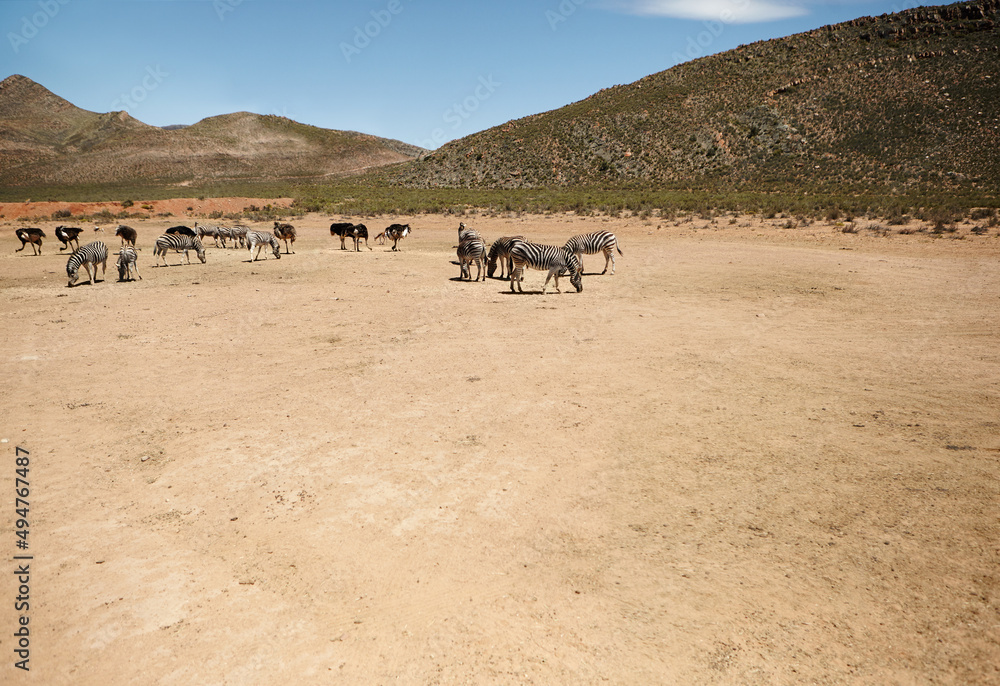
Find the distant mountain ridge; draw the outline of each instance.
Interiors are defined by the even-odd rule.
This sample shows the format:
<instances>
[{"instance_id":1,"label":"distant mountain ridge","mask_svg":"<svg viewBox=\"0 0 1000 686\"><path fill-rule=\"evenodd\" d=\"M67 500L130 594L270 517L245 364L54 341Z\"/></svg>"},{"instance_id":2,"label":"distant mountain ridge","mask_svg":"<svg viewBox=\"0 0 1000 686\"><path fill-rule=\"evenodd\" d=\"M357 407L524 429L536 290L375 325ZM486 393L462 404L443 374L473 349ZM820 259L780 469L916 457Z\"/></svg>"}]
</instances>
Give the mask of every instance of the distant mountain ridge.
<instances>
[{"instance_id":1,"label":"distant mountain ridge","mask_svg":"<svg viewBox=\"0 0 1000 686\"><path fill-rule=\"evenodd\" d=\"M191 126L154 127L142 123L124 112L96 113L79 108L26 77L14 74L0 83L0 183L8 186L99 184L133 181L172 183L222 179L268 180L342 175L413 159L425 150L399 141L354 132L329 130L302 124L283 117L242 112L207 118Z\"/></svg>"},{"instance_id":2,"label":"distant mountain ridge","mask_svg":"<svg viewBox=\"0 0 1000 686\"><path fill-rule=\"evenodd\" d=\"M726 184L738 188L868 188L904 190L960 184L999 188L1000 179L1000 1L978 0L854 20L783 38L764 41L688 62L629 84L606 89L560 109L519 119L451 142L418 160L378 174L389 182L415 187L529 188L547 186L689 186Z\"/></svg>"}]
</instances>

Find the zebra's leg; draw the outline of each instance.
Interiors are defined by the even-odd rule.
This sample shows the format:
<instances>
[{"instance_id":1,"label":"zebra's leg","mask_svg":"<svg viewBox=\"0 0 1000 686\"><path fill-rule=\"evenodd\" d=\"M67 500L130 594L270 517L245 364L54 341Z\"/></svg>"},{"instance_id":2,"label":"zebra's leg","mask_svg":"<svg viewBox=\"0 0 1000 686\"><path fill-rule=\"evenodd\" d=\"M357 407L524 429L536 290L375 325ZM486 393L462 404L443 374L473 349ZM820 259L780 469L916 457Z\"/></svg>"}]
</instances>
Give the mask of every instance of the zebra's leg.
<instances>
[{"instance_id":1,"label":"zebra's leg","mask_svg":"<svg viewBox=\"0 0 1000 686\"><path fill-rule=\"evenodd\" d=\"M102 268L102 281L106 281L106 269L107 257L105 257L101 264ZM96 263L94 268L95 274L95 278L96 276L96 265L97 267Z\"/></svg>"}]
</instances>

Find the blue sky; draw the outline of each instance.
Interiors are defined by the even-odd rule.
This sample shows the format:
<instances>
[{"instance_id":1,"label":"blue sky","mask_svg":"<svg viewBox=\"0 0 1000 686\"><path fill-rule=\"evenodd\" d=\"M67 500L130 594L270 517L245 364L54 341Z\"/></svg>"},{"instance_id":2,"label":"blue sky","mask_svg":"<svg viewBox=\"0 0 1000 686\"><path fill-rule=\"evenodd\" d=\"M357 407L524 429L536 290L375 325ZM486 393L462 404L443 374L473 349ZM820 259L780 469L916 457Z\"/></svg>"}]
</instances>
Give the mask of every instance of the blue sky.
<instances>
[{"instance_id":1,"label":"blue sky","mask_svg":"<svg viewBox=\"0 0 1000 686\"><path fill-rule=\"evenodd\" d=\"M692 58L863 16L897 11L918 5L911 0L890 2L846 0L529 0L481 3L434 0L364 0L350 3L297 0L0 0L0 79L15 73L27 76L80 107L99 112L127 109L135 118L152 125L190 124L209 116L244 110L285 116L311 125L366 132L435 149L444 142L520 117L561 107L609 86L628 83Z\"/></svg>"}]
</instances>

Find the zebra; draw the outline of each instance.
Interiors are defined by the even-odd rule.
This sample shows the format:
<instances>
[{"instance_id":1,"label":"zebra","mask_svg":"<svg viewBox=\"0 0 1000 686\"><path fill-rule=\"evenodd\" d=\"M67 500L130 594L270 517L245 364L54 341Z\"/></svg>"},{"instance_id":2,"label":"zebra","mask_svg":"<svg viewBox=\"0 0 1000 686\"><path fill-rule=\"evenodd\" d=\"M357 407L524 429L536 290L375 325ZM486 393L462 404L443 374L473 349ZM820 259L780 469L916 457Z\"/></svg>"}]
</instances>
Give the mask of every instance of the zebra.
<instances>
[{"instance_id":1,"label":"zebra","mask_svg":"<svg viewBox=\"0 0 1000 686\"><path fill-rule=\"evenodd\" d=\"M120 250L117 265L119 276L119 281L134 280L133 274L142 280L137 268L137 260L138 256L135 248L130 245L124 245Z\"/></svg>"},{"instance_id":2,"label":"zebra","mask_svg":"<svg viewBox=\"0 0 1000 686\"><path fill-rule=\"evenodd\" d=\"M491 245L488 255L487 262L488 263L487 272L488 276L492 278L496 270L498 261L501 267L500 278L504 278L505 270L508 278L511 270L510 249L515 240L523 240L525 236L520 235L516 236L505 236L498 239Z\"/></svg>"},{"instance_id":3,"label":"zebra","mask_svg":"<svg viewBox=\"0 0 1000 686\"><path fill-rule=\"evenodd\" d=\"M467 238L478 237L476 238L481 238L479 232L474 229L468 229L464 222L460 222L458 229L458 238L460 243Z\"/></svg>"},{"instance_id":4,"label":"zebra","mask_svg":"<svg viewBox=\"0 0 1000 686\"><path fill-rule=\"evenodd\" d=\"M216 247L219 247L219 226L203 225L196 222L194 228L197 238L201 239L206 236L210 236L214 238ZM224 240L221 247L225 247Z\"/></svg>"},{"instance_id":5,"label":"zebra","mask_svg":"<svg viewBox=\"0 0 1000 686\"><path fill-rule=\"evenodd\" d=\"M249 227L237 224L230 228L234 242L234 245L241 249L246 247L246 235Z\"/></svg>"},{"instance_id":6,"label":"zebra","mask_svg":"<svg viewBox=\"0 0 1000 686\"><path fill-rule=\"evenodd\" d=\"M58 239L64 244L60 251L70 248L72 243L76 243L76 249L80 248L78 237L84 229L77 227L69 227L60 225L55 228L55 234Z\"/></svg>"},{"instance_id":7,"label":"zebra","mask_svg":"<svg viewBox=\"0 0 1000 686\"><path fill-rule=\"evenodd\" d=\"M216 226L216 236L218 241L221 241L222 245L221 247L226 248L226 240L228 239L233 241L233 246L235 247L237 242L232 230L230 227L222 226Z\"/></svg>"},{"instance_id":8,"label":"zebra","mask_svg":"<svg viewBox=\"0 0 1000 686\"><path fill-rule=\"evenodd\" d=\"M296 230L292 224L275 222L273 232L276 238L280 240L284 240L286 249L286 254L290 254L289 241L293 246L296 236Z\"/></svg>"},{"instance_id":9,"label":"zebra","mask_svg":"<svg viewBox=\"0 0 1000 686\"><path fill-rule=\"evenodd\" d=\"M480 281L480 275L485 283L486 278L484 272L484 266L486 255L486 247L484 241L478 234L472 235L466 234L466 236L459 244L457 250L460 266L460 279L471 279L471 266L474 261L477 267L477 276L475 281Z\"/></svg>"},{"instance_id":10,"label":"zebra","mask_svg":"<svg viewBox=\"0 0 1000 686\"><path fill-rule=\"evenodd\" d=\"M72 287L77 281L79 277L79 269L81 265L86 269L89 279L89 284L96 283L97 267L99 263L102 268L102 276L106 275L106 264L108 257L107 247L102 241L98 240L87 244L76 250L69 257L66 268L69 279L68 286Z\"/></svg>"},{"instance_id":11,"label":"zebra","mask_svg":"<svg viewBox=\"0 0 1000 686\"><path fill-rule=\"evenodd\" d=\"M386 239L393 241L392 251L396 251L398 241L406 237L412 230L408 224L404 225L400 224L393 224L380 234L373 240L380 241L384 244Z\"/></svg>"},{"instance_id":12,"label":"zebra","mask_svg":"<svg viewBox=\"0 0 1000 686\"><path fill-rule=\"evenodd\" d=\"M582 271L579 259L574 253L564 247L542 245L520 240L515 240L510 250L513 267L510 278L510 288L512 293L516 282L519 293L524 291L521 287L524 266L539 270L548 270L548 275L542 289L543 296L550 279L555 278L556 291L561 292L558 285L560 274L565 271L569 271L569 277L572 284L579 293L583 290L582 279Z\"/></svg>"},{"instance_id":13,"label":"zebra","mask_svg":"<svg viewBox=\"0 0 1000 686\"><path fill-rule=\"evenodd\" d=\"M262 250L265 245L270 245L275 258L280 259L281 255L280 248L280 243L277 237L270 233L261 231L252 230L248 230L246 236L247 242L247 246L251 256L250 262L255 261L259 256ZM258 254L254 255L255 247ZM265 259L267 259L266 251L265 253Z\"/></svg>"},{"instance_id":14,"label":"zebra","mask_svg":"<svg viewBox=\"0 0 1000 686\"><path fill-rule=\"evenodd\" d=\"M202 263L206 263L206 258L205 249L201 241L198 237L192 237L181 234L163 234L156 241L154 251L154 267L159 256L163 257L163 266L167 266L166 254L168 250L173 250L177 253L183 251L188 264L191 264L189 254L189 250L195 250L199 259Z\"/></svg>"},{"instance_id":15,"label":"zebra","mask_svg":"<svg viewBox=\"0 0 1000 686\"><path fill-rule=\"evenodd\" d=\"M614 233L607 231L600 231L595 233L576 235L569 239L564 247L574 253L580 260L582 271L582 254L595 254L602 251L606 258L605 267L601 274L607 273L609 260L611 265L611 275L615 274L615 258L613 252L613 248L617 249L619 254L623 256Z\"/></svg>"},{"instance_id":16,"label":"zebra","mask_svg":"<svg viewBox=\"0 0 1000 686\"><path fill-rule=\"evenodd\" d=\"M41 228L22 228L16 230L15 234L22 243L22 247L14 252L20 252L30 243L33 247L33 255L41 255L42 239L47 236Z\"/></svg>"}]
</instances>

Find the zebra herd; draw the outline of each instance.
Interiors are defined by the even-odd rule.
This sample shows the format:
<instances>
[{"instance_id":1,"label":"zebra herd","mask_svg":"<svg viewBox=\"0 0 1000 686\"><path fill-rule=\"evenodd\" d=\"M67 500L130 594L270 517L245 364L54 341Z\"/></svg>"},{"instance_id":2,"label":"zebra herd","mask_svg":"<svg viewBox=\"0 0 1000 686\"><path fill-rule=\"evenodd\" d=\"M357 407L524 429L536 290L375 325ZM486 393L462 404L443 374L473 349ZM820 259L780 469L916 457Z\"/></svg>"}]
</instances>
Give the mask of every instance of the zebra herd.
<instances>
[{"instance_id":1,"label":"zebra herd","mask_svg":"<svg viewBox=\"0 0 1000 686\"><path fill-rule=\"evenodd\" d=\"M486 281L487 276L493 277L499 264L501 279L509 278L511 292L523 292L522 283L525 267L548 272L542 288L543 295L550 280L554 280L555 289L559 293L559 277L567 275L578 293L583 290L582 254L605 254L605 275L610 264L611 274L615 273L614 250L623 255L614 233L603 231L573 236L561 247L533 243L521 235L500 237L489 247L477 230L467 228L464 222L459 224L457 252L461 280ZM275 221L273 232L255 230L241 225L228 227L195 224L195 228L175 225L156 239L154 247L154 266L159 266L159 258L167 266L167 252L183 253L187 264L191 264L190 251L194 251L201 262L206 263L206 253L202 238L213 237L216 246L225 248L228 239L234 247L247 247L251 264L263 254L266 261L268 248L277 260L281 258L281 241L285 242L285 254L294 254L295 226ZM83 229L59 226L55 233L67 249L73 241L78 246L71 254L67 263L68 286L72 286L78 281L81 266L86 270L90 283L97 281L97 267L101 267L104 276L109 248L99 239L80 247L77 238ZM117 265L120 281L142 279L137 267L138 254L134 245L138 234L131 227L119 225L115 234L122 242ZM366 225L341 222L330 225L331 235L340 238L342 251L347 237L353 238L355 251L360 250L360 241L364 240L367 248L368 232ZM392 251L397 251L399 242L412 232L409 224L392 224L374 238L376 242L393 241ZM22 251L29 242L41 255L41 240L45 235L41 229L18 229L15 233L22 242ZM474 263L477 269L476 277L472 280L471 269ZM97 226L95 232L104 230Z\"/></svg>"},{"instance_id":2,"label":"zebra herd","mask_svg":"<svg viewBox=\"0 0 1000 686\"><path fill-rule=\"evenodd\" d=\"M615 235L607 230L573 236L561 247L539 244L528 241L522 236L505 236L494 241L487 254L485 242L477 231L467 228L464 222L459 224L457 253L460 267L460 279L471 279L471 266L476 263L477 275L475 281L486 280L486 276L493 277L499 263L501 270L500 279L506 270L509 278L511 292L523 292L521 284L525 267L548 272L542 291L543 295L550 280L554 279L555 288L559 293L559 277L568 273L571 283L579 293L583 290L582 278L583 274L582 255L602 253L607 257L603 274L607 273L609 261L613 276L615 268L614 250L623 255ZM486 262L486 274L481 273Z\"/></svg>"}]
</instances>

